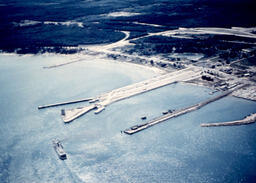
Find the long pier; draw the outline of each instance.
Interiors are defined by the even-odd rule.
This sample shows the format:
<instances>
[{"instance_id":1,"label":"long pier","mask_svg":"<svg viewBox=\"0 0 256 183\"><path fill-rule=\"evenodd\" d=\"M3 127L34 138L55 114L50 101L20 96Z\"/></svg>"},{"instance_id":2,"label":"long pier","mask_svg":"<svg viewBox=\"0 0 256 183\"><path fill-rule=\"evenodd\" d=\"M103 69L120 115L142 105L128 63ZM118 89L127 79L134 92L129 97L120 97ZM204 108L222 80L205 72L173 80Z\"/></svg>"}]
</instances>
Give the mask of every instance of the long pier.
<instances>
[{"instance_id":1,"label":"long pier","mask_svg":"<svg viewBox=\"0 0 256 183\"><path fill-rule=\"evenodd\" d=\"M219 95L205 101L182 109L176 111L156 118L146 123L140 125L136 125L131 127L128 129L124 130L124 133L131 135L138 132L146 129L160 123L170 119L196 110L210 103L220 99L232 93L232 92L245 86L246 85L242 85L230 90L225 92Z\"/></svg>"},{"instance_id":2,"label":"long pier","mask_svg":"<svg viewBox=\"0 0 256 183\"><path fill-rule=\"evenodd\" d=\"M59 67L74 63L83 61L83 59L79 59L71 61L64 63L59 64L48 66L44 66L43 69L50 69Z\"/></svg>"},{"instance_id":3,"label":"long pier","mask_svg":"<svg viewBox=\"0 0 256 183\"><path fill-rule=\"evenodd\" d=\"M93 99L91 98L84 98L86 99L82 99L70 101L57 103L51 104L46 105L38 106L38 109L42 109L46 108L59 106L64 105L77 103L81 102L90 101Z\"/></svg>"},{"instance_id":4,"label":"long pier","mask_svg":"<svg viewBox=\"0 0 256 183\"><path fill-rule=\"evenodd\" d=\"M65 115L62 116L64 122L70 122L88 112L93 109L97 109L96 114L103 110L107 105L136 95L150 91L173 83L181 81L186 81L194 79L200 77L200 72L202 71L198 68L194 67L190 67L185 69L169 73L154 77L148 80L133 84L120 88L111 91L107 93L102 94L92 99L91 102L94 101L95 103L89 106L84 107L75 109L65 110ZM90 110L84 110L88 108L90 108Z\"/></svg>"},{"instance_id":5,"label":"long pier","mask_svg":"<svg viewBox=\"0 0 256 183\"><path fill-rule=\"evenodd\" d=\"M238 120L226 122L208 123L203 123L199 126L204 127L213 127L228 126L246 125L251 124L256 122L256 113L255 113L253 114L252 114L248 116L247 116L243 119L242 120Z\"/></svg>"}]
</instances>

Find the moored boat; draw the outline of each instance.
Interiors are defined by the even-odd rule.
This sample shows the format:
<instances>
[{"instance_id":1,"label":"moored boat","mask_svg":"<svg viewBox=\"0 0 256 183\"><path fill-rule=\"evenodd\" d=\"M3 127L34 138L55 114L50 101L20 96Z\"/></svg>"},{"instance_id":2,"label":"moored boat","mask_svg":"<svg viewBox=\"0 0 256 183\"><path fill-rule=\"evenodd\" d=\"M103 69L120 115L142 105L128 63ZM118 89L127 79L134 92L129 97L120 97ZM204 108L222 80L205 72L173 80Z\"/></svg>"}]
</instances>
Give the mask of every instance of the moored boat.
<instances>
[{"instance_id":1,"label":"moored boat","mask_svg":"<svg viewBox=\"0 0 256 183\"><path fill-rule=\"evenodd\" d=\"M162 114L164 115L168 114L168 111L163 111Z\"/></svg>"},{"instance_id":2,"label":"moored boat","mask_svg":"<svg viewBox=\"0 0 256 183\"><path fill-rule=\"evenodd\" d=\"M142 116L141 118L142 120L146 120L148 118L146 116Z\"/></svg>"}]
</instances>

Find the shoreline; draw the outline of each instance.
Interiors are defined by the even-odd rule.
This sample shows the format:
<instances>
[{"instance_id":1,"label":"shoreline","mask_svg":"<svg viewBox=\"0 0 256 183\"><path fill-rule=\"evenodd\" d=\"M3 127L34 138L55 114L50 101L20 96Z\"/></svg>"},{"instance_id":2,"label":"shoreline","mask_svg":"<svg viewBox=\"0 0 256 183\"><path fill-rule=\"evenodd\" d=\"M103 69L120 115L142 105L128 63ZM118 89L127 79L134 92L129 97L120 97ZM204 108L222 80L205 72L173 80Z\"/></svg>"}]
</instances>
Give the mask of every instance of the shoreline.
<instances>
[{"instance_id":1,"label":"shoreline","mask_svg":"<svg viewBox=\"0 0 256 183\"><path fill-rule=\"evenodd\" d=\"M164 74L168 72L167 70L149 65L140 63L125 61L117 61L113 59L101 57L99 55L96 57L91 56L93 55L77 53L73 54L67 54L53 53L33 54L27 54L7 53L0 53L0 56L11 56L26 57L45 56L56 56L65 57L70 57L71 60L67 62L63 62L45 66L42 67L45 69L51 69L64 66L75 63L82 62L86 62L88 59L93 58L95 59L94 62L100 62L98 61L107 62L105 61L110 62L118 64L124 64L131 65L135 66L139 68L143 68L151 71L157 74ZM175 71L175 69L172 70Z\"/></svg>"},{"instance_id":2,"label":"shoreline","mask_svg":"<svg viewBox=\"0 0 256 183\"><path fill-rule=\"evenodd\" d=\"M100 55L102 54L97 54L95 58L93 55L89 54L80 53L70 54L52 53L34 54L24 54L10 53L6 53L2 52L1 54L0 52L0 56L13 56L24 57L49 56L49 57L53 56L62 57L69 60L70 58L70 61L66 61L62 62L63 61L57 61L60 63L52 65L44 66L43 65L43 69L53 69L59 67L65 66L71 64L75 64L79 62L85 62L89 60L90 61L95 62L108 62L116 64L124 64L128 65L135 66L138 68L142 68L150 71L157 75L160 75L173 72L178 71L178 69L170 68L166 69L166 68L157 67L149 64L144 64L139 62L135 62L123 60L118 61L105 56ZM187 81L182 81L182 83L189 84L197 86L205 87L214 91L215 90L220 90L214 86L213 87L213 83L211 83L201 80L189 80ZM231 96L251 101L256 102L256 99L251 98L249 97L243 97L243 95L239 96L235 91ZM94 59L94 61L91 60L92 57Z\"/></svg>"}]
</instances>

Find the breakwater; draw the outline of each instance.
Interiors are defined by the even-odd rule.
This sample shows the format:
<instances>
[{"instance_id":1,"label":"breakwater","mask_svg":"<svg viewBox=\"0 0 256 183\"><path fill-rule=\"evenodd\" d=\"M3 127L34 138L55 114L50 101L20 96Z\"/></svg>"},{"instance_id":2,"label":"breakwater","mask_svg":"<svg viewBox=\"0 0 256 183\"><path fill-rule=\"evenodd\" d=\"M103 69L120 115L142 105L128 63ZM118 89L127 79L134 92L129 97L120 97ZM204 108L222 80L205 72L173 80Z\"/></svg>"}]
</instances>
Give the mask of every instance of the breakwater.
<instances>
[{"instance_id":1,"label":"breakwater","mask_svg":"<svg viewBox=\"0 0 256 183\"><path fill-rule=\"evenodd\" d=\"M252 114L248 116L247 116L243 119L242 120L238 120L226 122L210 123L203 123L199 126L204 127L212 127L227 126L245 125L251 124L256 122L256 113Z\"/></svg>"},{"instance_id":2,"label":"breakwater","mask_svg":"<svg viewBox=\"0 0 256 183\"><path fill-rule=\"evenodd\" d=\"M124 133L131 135L138 132L146 129L160 123L170 119L196 110L210 103L220 99L230 94L234 91L241 88L247 86L245 85L240 85L233 89L225 92L219 95L207 100L191 106L181 109L171 113L166 114L162 116L156 118L146 123L138 125L135 125L125 130L124 129Z\"/></svg>"}]
</instances>

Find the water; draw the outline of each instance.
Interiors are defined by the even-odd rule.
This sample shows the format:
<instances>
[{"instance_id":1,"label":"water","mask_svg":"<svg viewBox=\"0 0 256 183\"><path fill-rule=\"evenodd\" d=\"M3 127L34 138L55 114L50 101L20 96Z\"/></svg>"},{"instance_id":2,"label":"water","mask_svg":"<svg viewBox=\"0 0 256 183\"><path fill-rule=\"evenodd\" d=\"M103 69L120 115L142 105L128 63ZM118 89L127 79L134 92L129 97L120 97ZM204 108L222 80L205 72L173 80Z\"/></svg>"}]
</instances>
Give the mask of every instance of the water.
<instances>
[{"instance_id":1,"label":"water","mask_svg":"<svg viewBox=\"0 0 256 183\"><path fill-rule=\"evenodd\" d=\"M255 125L213 128L201 128L200 124L204 122L226 121L242 118L252 112L256 112L256 103L232 97L227 97L208 105L197 111L167 121L132 136L121 134L120 131L141 122L140 117L145 115L150 119L160 115L162 111L181 108L193 104L211 97L209 89L192 85L178 84L171 85L109 105L99 116L89 113L67 125L63 123L60 117L60 107L47 109L38 111L36 106L40 105L73 99L90 97L106 91L150 78L157 74L140 66L100 60L85 59L86 61L51 69L43 69L43 67L70 60L70 56L51 55L47 56L14 56L0 55L0 109L0 127L0 182L179 182L251 182L255 181L256 159ZM68 159L64 161L59 160L51 144L52 138L58 138L62 140ZM87 103L64 106L68 108L86 105Z\"/></svg>"}]
</instances>

